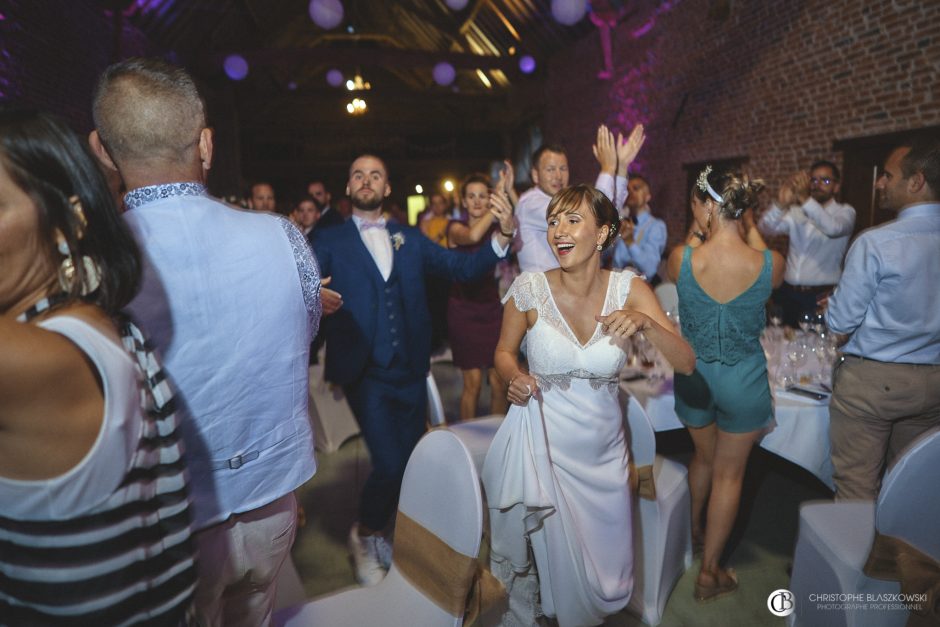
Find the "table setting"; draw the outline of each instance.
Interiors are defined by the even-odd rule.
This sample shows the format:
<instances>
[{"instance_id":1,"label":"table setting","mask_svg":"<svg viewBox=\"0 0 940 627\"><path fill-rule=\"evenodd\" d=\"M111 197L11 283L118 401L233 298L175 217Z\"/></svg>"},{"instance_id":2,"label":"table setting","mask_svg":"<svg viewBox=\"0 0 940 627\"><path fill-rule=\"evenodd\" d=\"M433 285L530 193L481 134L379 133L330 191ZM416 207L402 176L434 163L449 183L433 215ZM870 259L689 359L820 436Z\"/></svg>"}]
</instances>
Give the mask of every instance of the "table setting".
<instances>
[{"instance_id":1,"label":"table setting","mask_svg":"<svg viewBox=\"0 0 940 627\"><path fill-rule=\"evenodd\" d=\"M773 398L774 420L760 440L761 447L808 470L829 487L833 488L829 441L829 402L832 390L832 368L840 357L835 339L825 326L822 316L807 313L800 322L800 330L781 326L779 320L773 318L761 338L768 365L768 375ZM638 333L627 348L627 360L620 378L621 390L637 399L646 412L656 432L684 428L674 410L673 373L667 362L643 335Z\"/></svg>"}]
</instances>

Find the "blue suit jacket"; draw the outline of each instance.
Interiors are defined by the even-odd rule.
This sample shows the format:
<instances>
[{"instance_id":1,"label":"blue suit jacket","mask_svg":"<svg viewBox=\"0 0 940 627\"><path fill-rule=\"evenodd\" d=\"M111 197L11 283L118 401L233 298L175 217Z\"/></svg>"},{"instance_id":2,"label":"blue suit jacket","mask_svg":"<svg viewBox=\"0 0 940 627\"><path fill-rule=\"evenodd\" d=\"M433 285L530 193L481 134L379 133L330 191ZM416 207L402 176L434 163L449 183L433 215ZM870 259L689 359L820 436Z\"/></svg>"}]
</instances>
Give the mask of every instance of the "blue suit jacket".
<instances>
[{"instance_id":1,"label":"blue suit jacket","mask_svg":"<svg viewBox=\"0 0 940 627\"><path fill-rule=\"evenodd\" d=\"M318 259L323 277L333 277L329 287L343 295L343 306L334 314L324 317L321 325L326 341L325 379L338 384L351 383L360 377L368 364L378 326L378 302L385 294L386 283L361 238L355 222L350 220L341 225L316 231L313 240L314 251ZM404 313L404 344L409 368L417 376L424 376L430 368L431 322L425 290L425 275L429 273L464 282L478 278L492 270L499 258L488 243L471 255L444 249L427 238L417 228L390 223L387 228L391 236L398 234L404 239L397 249L393 246L393 266L389 281L397 277L401 285L402 309Z\"/></svg>"}]
</instances>

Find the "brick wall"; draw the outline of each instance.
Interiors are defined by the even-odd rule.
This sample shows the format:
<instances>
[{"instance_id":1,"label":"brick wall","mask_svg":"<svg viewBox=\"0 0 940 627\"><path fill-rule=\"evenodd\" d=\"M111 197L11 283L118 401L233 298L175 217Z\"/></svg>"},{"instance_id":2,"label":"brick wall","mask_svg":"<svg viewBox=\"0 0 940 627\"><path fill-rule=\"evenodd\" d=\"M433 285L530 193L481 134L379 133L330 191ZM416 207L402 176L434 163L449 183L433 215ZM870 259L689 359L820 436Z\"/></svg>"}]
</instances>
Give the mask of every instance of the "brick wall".
<instances>
[{"instance_id":1,"label":"brick wall","mask_svg":"<svg viewBox=\"0 0 940 627\"><path fill-rule=\"evenodd\" d=\"M751 173L768 181L772 192L780 180L820 157L842 164L841 154L832 150L833 141L940 124L940 3L904 0L876 3L848 0L733 2L725 18L708 15L719 3L712 0L667 0L660 3L642 3L638 16L619 25L613 34L615 72L612 81L596 79L602 61L598 36L590 36L550 59L546 86L545 137L568 146L574 181L593 180L597 169L590 150L597 124L604 122L616 130L628 131L637 121L646 124L648 139L636 166L653 181L653 211L668 220L671 244L677 243L684 233L687 209L685 164L746 155Z\"/></svg>"},{"instance_id":2,"label":"brick wall","mask_svg":"<svg viewBox=\"0 0 940 627\"><path fill-rule=\"evenodd\" d=\"M7 0L0 4L0 86L1 100L54 112L66 118L78 132L87 133L93 126L90 113L92 92L100 72L111 63L116 49L111 19L103 10L100 3L93 0ZM146 39L140 31L125 23L119 42L120 53L122 57L148 54Z\"/></svg>"}]
</instances>

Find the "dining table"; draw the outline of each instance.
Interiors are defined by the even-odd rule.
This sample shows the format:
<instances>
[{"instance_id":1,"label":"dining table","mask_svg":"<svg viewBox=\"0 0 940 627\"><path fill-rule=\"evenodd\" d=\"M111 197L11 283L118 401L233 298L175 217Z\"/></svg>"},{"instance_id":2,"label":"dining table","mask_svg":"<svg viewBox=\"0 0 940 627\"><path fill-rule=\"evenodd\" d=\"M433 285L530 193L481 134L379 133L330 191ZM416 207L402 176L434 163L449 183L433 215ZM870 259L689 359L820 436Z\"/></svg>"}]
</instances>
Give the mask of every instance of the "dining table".
<instances>
[{"instance_id":1,"label":"dining table","mask_svg":"<svg viewBox=\"0 0 940 627\"><path fill-rule=\"evenodd\" d=\"M773 420L761 436L759 443L761 447L809 471L830 488L834 489L829 436L829 387L814 375L811 382L804 376L802 386L798 377L795 383L796 387L781 388L781 380L786 384L786 375L779 372L785 365L783 358L792 342L804 342L805 338L778 335L774 339L762 338L767 357L773 406ZM672 370L658 357L646 362L647 368L638 367L637 362L627 366L621 374L620 387L623 392L635 397L646 412L656 432L685 428L676 414Z\"/></svg>"}]
</instances>

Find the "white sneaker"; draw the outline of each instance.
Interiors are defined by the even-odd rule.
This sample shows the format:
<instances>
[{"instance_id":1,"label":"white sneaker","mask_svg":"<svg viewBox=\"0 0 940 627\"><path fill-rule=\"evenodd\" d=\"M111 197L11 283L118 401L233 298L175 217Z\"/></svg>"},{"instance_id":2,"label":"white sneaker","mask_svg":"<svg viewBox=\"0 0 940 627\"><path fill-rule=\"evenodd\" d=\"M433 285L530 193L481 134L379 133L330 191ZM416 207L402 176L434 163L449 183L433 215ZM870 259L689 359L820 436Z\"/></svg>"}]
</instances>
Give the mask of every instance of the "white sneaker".
<instances>
[{"instance_id":1,"label":"white sneaker","mask_svg":"<svg viewBox=\"0 0 940 627\"><path fill-rule=\"evenodd\" d=\"M383 567L387 571L390 569L392 560L392 545L385 536L373 535L378 553L379 560Z\"/></svg>"},{"instance_id":2,"label":"white sneaker","mask_svg":"<svg viewBox=\"0 0 940 627\"><path fill-rule=\"evenodd\" d=\"M361 586L373 586L381 582L387 572L381 557L380 544L387 545L383 538L377 535L360 537L358 523L354 523L350 531L348 542L348 548L352 557L356 579ZM389 547L389 557L391 551Z\"/></svg>"}]
</instances>

